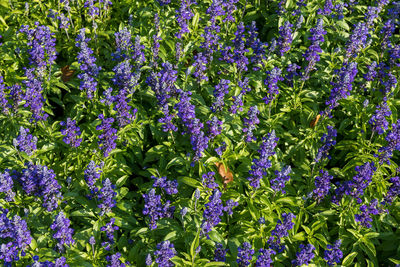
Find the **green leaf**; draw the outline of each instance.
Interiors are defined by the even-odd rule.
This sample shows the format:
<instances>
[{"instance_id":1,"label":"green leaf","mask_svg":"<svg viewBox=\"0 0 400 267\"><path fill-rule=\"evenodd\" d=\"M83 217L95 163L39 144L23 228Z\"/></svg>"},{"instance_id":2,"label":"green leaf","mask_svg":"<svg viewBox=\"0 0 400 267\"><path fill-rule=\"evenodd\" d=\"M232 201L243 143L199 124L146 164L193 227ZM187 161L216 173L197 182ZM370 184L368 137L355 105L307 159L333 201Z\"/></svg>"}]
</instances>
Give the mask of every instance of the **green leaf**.
<instances>
[{"instance_id":1,"label":"green leaf","mask_svg":"<svg viewBox=\"0 0 400 267\"><path fill-rule=\"evenodd\" d=\"M355 252L353 252L351 253L345 257L342 263L342 265L346 266L350 266L350 264L352 264L354 259L357 255L359 253Z\"/></svg>"}]
</instances>

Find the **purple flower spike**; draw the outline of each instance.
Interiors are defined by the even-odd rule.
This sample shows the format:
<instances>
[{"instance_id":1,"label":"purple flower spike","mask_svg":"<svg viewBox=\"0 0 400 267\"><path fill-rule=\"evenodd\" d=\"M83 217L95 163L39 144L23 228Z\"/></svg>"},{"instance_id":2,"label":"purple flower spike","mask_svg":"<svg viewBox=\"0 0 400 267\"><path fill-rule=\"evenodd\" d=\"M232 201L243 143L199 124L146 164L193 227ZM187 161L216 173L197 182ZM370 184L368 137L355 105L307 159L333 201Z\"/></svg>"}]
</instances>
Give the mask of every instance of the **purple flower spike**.
<instances>
[{"instance_id":1,"label":"purple flower spike","mask_svg":"<svg viewBox=\"0 0 400 267\"><path fill-rule=\"evenodd\" d=\"M30 134L27 133L29 133L29 129L27 128L23 128L21 125L20 130L20 134L17 138L13 140L13 145L21 151L25 152L26 153L30 156L32 156L34 151L37 149L36 145L37 141L37 137L35 137Z\"/></svg>"},{"instance_id":2,"label":"purple flower spike","mask_svg":"<svg viewBox=\"0 0 400 267\"><path fill-rule=\"evenodd\" d=\"M61 134L66 136L62 139L67 144L71 145L73 147L79 147L81 142L82 142L82 138L78 138L81 134L80 128L76 125L76 121L69 118L68 117L66 122L63 121L59 123L61 126L65 126L66 128L61 130Z\"/></svg>"}]
</instances>

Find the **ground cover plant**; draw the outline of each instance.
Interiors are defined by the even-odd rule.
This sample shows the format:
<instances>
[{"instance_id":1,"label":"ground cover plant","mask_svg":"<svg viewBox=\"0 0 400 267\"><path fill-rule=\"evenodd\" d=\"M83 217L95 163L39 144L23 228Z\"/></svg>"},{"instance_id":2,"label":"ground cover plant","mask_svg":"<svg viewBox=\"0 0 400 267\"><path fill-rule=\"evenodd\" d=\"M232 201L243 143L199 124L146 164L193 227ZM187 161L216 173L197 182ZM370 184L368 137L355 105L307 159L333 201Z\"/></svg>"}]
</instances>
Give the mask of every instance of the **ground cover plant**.
<instances>
[{"instance_id":1,"label":"ground cover plant","mask_svg":"<svg viewBox=\"0 0 400 267\"><path fill-rule=\"evenodd\" d=\"M400 155L399 80L400 54L400 1L278 0L119 0L69 0L31 1L1 0L0 8L0 264L6 266L367 266L395 266L400 264Z\"/></svg>"}]
</instances>

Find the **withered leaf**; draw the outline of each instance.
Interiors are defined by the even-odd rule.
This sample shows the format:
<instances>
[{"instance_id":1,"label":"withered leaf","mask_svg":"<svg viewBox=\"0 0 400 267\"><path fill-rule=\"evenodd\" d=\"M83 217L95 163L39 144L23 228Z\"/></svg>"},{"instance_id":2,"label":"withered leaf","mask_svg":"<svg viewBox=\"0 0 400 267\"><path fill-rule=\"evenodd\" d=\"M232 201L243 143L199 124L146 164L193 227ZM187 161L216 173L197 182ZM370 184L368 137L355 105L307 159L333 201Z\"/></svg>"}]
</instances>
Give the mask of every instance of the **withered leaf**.
<instances>
[{"instance_id":1,"label":"withered leaf","mask_svg":"<svg viewBox=\"0 0 400 267\"><path fill-rule=\"evenodd\" d=\"M218 172L221 176L222 177L224 186L225 186L229 183L233 181L233 174L229 168L227 167L225 168L223 163L221 162L216 162L215 165L217 166L218 170Z\"/></svg>"},{"instance_id":2,"label":"withered leaf","mask_svg":"<svg viewBox=\"0 0 400 267\"><path fill-rule=\"evenodd\" d=\"M315 119L313 119L310 123L310 127L313 128L315 127L319 120L321 116L322 115L318 114Z\"/></svg>"},{"instance_id":3,"label":"withered leaf","mask_svg":"<svg viewBox=\"0 0 400 267\"><path fill-rule=\"evenodd\" d=\"M67 65L61 68L62 75L61 78L63 82L68 82L72 77L75 71L69 69L69 65Z\"/></svg>"}]
</instances>

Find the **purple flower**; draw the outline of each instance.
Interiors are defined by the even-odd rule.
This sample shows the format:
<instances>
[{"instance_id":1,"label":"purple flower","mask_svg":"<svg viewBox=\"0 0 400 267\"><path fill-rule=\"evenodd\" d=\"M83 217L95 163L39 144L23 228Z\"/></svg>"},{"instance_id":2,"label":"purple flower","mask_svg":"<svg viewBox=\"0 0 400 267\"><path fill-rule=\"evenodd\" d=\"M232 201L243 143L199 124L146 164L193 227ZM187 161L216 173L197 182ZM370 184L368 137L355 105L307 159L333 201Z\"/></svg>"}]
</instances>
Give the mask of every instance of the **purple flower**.
<instances>
[{"instance_id":1,"label":"purple flower","mask_svg":"<svg viewBox=\"0 0 400 267\"><path fill-rule=\"evenodd\" d=\"M290 178L289 174L291 173L291 166L287 166L283 168L281 172L277 171L275 171L275 173L276 177L270 181L271 187L275 192L275 193L280 192L281 192L284 194L287 192L284 190L286 182L288 182Z\"/></svg>"},{"instance_id":2,"label":"purple flower","mask_svg":"<svg viewBox=\"0 0 400 267\"><path fill-rule=\"evenodd\" d=\"M174 249L174 245L168 240L167 240L157 244L157 250L153 253L156 257L155 262L161 267L161 266L166 267L171 267L175 265L169 260L172 258L176 255L176 250Z\"/></svg>"},{"instance_id":3,"label":"purple flower","mask_svg":"<svg viewBox=\"0 0 400 267\"><path fill-rule=\"evenodd\" d=\"M367 73L363 75L364 79L367 81L373 81L377 75L377 71L375 70L377 66L377 65L376 61L374 61L369 65L367 67Z\"/></svg>"},{"instance_id":4,"label":"purple flower","mask_svg":"<svg viewBox=\"0 0 400 267\"><path fill-rule=\"evenodd\" d=\"M152 261L151 254L149 253L146 258L146 262L145 260L146 266L151 266L152 265Z\"/></svg>"},{"instance_id":5,"label":"purple flower","mask_svg":"<svg viewBox=\"0 0 400 267\"><path fill-rule=\"evenodd\" d=\"M109 251L114 243L115 242L114 237L114 231L120 230L119 229L119 227L115 225L114 227L115 219L116 218L111 218L109 223L108 223L104 226L101 227L100 230L105 233L108 240L104 242L102 242L102 246L105 247L105 250Z\"/></svg>"},{"instance_id":6,"label":"purple flower","mask_svg":"<svg viewBox=\"0 0 400 267\"><path fill-rule=\"evenodd\" d=\"M160 195L156 195L155 190L153 187L148 194L143 194L143 197L145 201L145 203L143 211L143 215L148 215L150 220L149 224L149 228L153 230L157 228L157 222L159 219L166 218L172 218L174 213L175 208L174 206L170 206L170 202L166 201L164 205L161 202L161 197Z\"/></svg>"},{"instance_id":7,"label":"purple flower","mask_svg":"<svg viewBox=\"0 0 400 267\"><path fill-rule=\"evenodd\" d=\"M5 169L4 173L0 173L0 192L5 193L5 198L3 198L7 201L13 201L15 196L15 192L13 192L13 180L10 174L9 175L9 170Z\"/></svg>"},{"instance_id":8,"label":"purple flower","mask_svg":"<svg viewBox=\"0 0 400 267\"><path fill-rule=\"evenodd\" d=\"M239 73L241 73L248 70L247 66L249 62L248 58L246 57L245 53L249 52L249 51L245 46L245 42L246 38L244 32L245 32L245 28L243 22L242 22L237 25L237 30L235 33L235 37L233 41L234 51L233 60Z\"/></svg>"},{"instance_id":9,"label":"purple flower","mask_svg":"<svg viewBox=\"0 0 400 267\"><path fill-rule=\"evenodd\" d=\"M190 31L188 27L187 23L194 15L190 8L191 3L192 4L198 4L194 1L190 0L181 0L181 4L179 10L176 11L176 19L179 26L180 27L179 32L174 35L179 39L181 39L183 34L185 33L189 33Z\"/></svg>"},{"instance_id":10,"label":"purple flower","mask_svg":"<svg viewBox=\"0 0 400 267\"><path fill-rule=\"evenodd\" d=\"M228 200L227 200L224 208L223 209L227 214L228 215L232 215L233 213L232 209L234 209L232 208L238 206L239 203L231 199L230 199Z\"/></svg>"},{"instance_id":11,"label":"purple flower","mask_svg":"<svg viewBox=\"0 0 400 267\"><path fill-rule=\"evenodd\" d=\"M216 183L215 182L215 177L214 179L215 172L208 172L207 174L203 174L202 177L202 181L203 185L212 190L217 189L219 185Z\"/></svg>"},{"instance_id":12,"label":"purple flower","mask_svg":"<svg viewBox=\"0 0 400 267\"><path fill-rule=\"evenodd\" d=\"M35 137L30 134L27 133L29 133L29 129L27 128L23 128L21 125L20 130L20 134L17 138L13 140L13 145L21 151L25 152L26 153L30 156L32 156L34 151L37 149L36 145L37 141L37 137Z\"/></svg>"},{"instance_id":13,"label":"purple flower","mask_svg":"<svg viewBox=\"0 0 400 267\"><path fill-rule=\"evenodd\" d=\"M79 147L81 142L82 142L82 138L79 138L79 135L81 135L80 127L76 126L76 121L69 118L68 117L66 122L63 121L59 123L61 126L65 126L66 128L61 130L61 134L66 136L62 140L67 144L71 145L73 147Z\"/></svg>"},{"instance_id":14,"label":"purple flower","mask_svg":"<svg viewBox=\"0 0 400 267\"><path fill-rule=\"evenodd\" d=\"M215 98L211 108L212 112L221 111L224 105L225 105L224 100L225 95L229 93L229 85L230 81L229 80L221 79L218 85L216 85L213 94Z\"/></svg>"},{"instance_id":15,"label":"purple flower","mask_svg":"<svg viewBox=\"0 0 400 267\"><path fill-rule=\"evenodd\" d=\"M385 96L384 98L381 105L377 105L377 108L374 115L373 114L371 118L368 123L372 126L372 130L380 135L384 133L388 128L389 124L385 117L389 117L392 113L390 109L387 104L387 99Z\"/></svg>"},{"instance_id":16,"label":"purple flower","mask_svg":"<svg viewBox=\"0 0 400 267\"><path fill-rule=\"evenodd\" d=\"M268 267L272 266L273 261L271 258L271 256L276 254L276 252L274 250L270 249L262 249L262 247L259 251L259 255L255 264L255 267Z\"/></svg>"},{"instance_id":17,"label":"purple flower","mask_svg":"<svg viewBox=\"0 0 400 267\"><path fill-rule=\"evenodd\" d=\"M229 249L224 249L222 244L221 243L217 243L214 252L214 261L221 262L225 262L226 260L226 254L228 250Z\"/></svg>"},{"instance_id":18,"label":"purple flower","mask_svg":"<svg viewBox=\"0 0 400 267\"><path fill-rule=\"evenodd\" d=\"M61 187L55 178L56 176L53 170L41 165L35 165L30 162L25 164L26 169L23 169L21 174L17 174L17 177L24 191L29 195L33 194L37 196L43 197L43 207L46 207L48 211L54 211L58 206L58 201L62 199L62 196L60 191Z\"/></svg>"},{"instance_id":19,"label":"purple flower","mask_svg":"<svg viewBox=\"0 0 400 267\"><path fill-rule=\"evenodd\" d=\"M315 248L312 244L308 244L305 246L302 244L300 244L299 249L300 247L301 251L296 253L296 259L294 260L292 260L292 264L296 266L302 266L303 264L308 265L310 262L315 256L314 252Z\"/></svg>"},{"instance_id":20,"label":"purple flower","mask_svg":"<svg viewBox=\"0 0 400 267\"><path fill-rule=\"evenodd\" d=\"M172 180L174 181L169 180L168 181L166 176L158 178L159 177L152 176L151 178L155 179L153 186L154 188L158 187L164 189L167 194L169 195L178 194L178 188L177 190L178 184L177 180Z\"/></svg>"},{"instance_id":21,"label":"purple flower","mask_svg":"<svg viewBox=\"0 0 400 267\"><path fill-rule=\"evenodd\" d=\"M267 71L267 78L265 79L264 84L268 87L268 91L267 95L263 99L266 105L267 104L268 104L274 100L276 95L280 94L279 93L278 81L282 81L283 77L281 75L282 70L277 67L276 67L271 70L272 71Z\"/></svg>"},{"instance_id":22,"label":"purple flower","mask_svg":"<svg viewBox=\"0 0 400 267\"><path fill-rule=\"evenodd\" d=\"M112 128L112 124L115 120L112 118L105 118L103 114L101 114L97 117L102 121L101 124L96 127L96 130L99 131L103 130L103 131L99 136L100 141L98 143L100 148L103 152L104 157L108 157L109 153L114 149L116 148L116 145L115 140L118 138L117 133L117 129Z\"/></svg>"},{"instance_id":23,"label":"purple flower","mask_svg":"<svg viewBox=\"0 0 400 267\"><path fill-rule=\"evenodd\" d=\"M346 194L356 198L358 203L362 203L360 198L364 193L364 191L372 181L372 177L376 169L373 162L368 162L364 164L365 165L355 167L356 172L358 172L353 178L347 185Z\"/></svg>"},{"instance_id":24,"label":"purple flower","mask_svg":"<svg viewBox=\"0 0 400 267\"><path fill-rule=\"evenodd\" d=\"M103 186L100 190L100 192L98 196L99 201L102 202L97 206L101 209L100 216L102 216L105 214L109 213L116 204L115 196L118 194L114 191L116 186L112 184L109 178L106 178L103 182Z\"/></svg>"},{"instance_id":25,"label":"purple flower","mask_svg":"<svg viewBox=\"0 0 400 267\"><path fill-rule=\"evenodd\" d=\"M364 23L359 22L355 27L352 34L350 36L348 41L346 45L346 54L345 59L346 61L352 57L356 57L362 48L365 48L368 35L368 28L366 24Z\"/></svg>"},{"instance_id":26,"label":"purple flower","mask_svg":"<svg viewBox=\"0 0 400 267\"><path fill-rule=\"evenodd\" d=\"M210 119L212 120L207 121L207 125L209 129L208 133L210 140L214 139L217 136L221 134L222 130L222 126L223 122L219 120L218 119L216 116L214 116Z\"/></svg>"},{"instance_id":27,"label":"purple flower","mask_svg":"<svg viewBox=\"0 0 400 267\"><path fill-rule=\"evenodd\" d=\"M170 0L157 0L157 1L160 5L161 6L167 5L172 1Z\"/></svg>"},{"instance_id":28,"label":"purple flower","mask_svg":"<svg viewBox=\"0 0 400 267\"><path fill-rule=\"evenodd\" d=\"M77 58L80 65L80 69L84 72L79 74L78 73L78 77L81 81L79 89L86 91L87 96L90 100L94 97L94 93L97 89L97 83L96 79L98 75L101 68L96 65L96 58L92 56L93 50L89 48L88 44L91 39L86 37L85 34L86 28L81 28L76 39L76 46L80 48L80 52L78 54Z\"/></svg>"},{"instance_id":29,"label":"purple flower","mask_svg":"<svg viewBox=\"0 0 400 267\"><path fill-rule=\"evenodd\" d=\"M336 262L336 264L340 264L342 257L343 259L343 254L341 250L340 251L341 241L339 238L333 245L328 244L327 246L327 250L324 251L324 258L327 262L329 266L334 266Z\"/></svg>"},{"instance_id":30,"label":"purple flower","mask_svg":"<svg viewBox=\"0 0 400 267\"><path fill-rule=\"evenodd\" d=\"M54 221L50 227L55 233L53 234L53 238L57 240L57 248L62 254L65 250L65 245L70 246L75 243L75 240L71 237L74 232L74 231L70 226L70 221L69 219L65 217L64 213L61 211L56 217Z\"/></svg>"},{"instance_id":31,"label":"purple flower","mask_svg":"<svg viewBox=\"0 0 400 267\"><path fill-rule=\"evenodd\" d=\"M305 80L309 79L309 73L313 70L315 69L315 65L319 60L320 62L320 57L318 53L322 53L322 48L321 50L320 46L324 41L324 36L327 32L323 29L323 21L322 19L318 19L316 26L310 30L312 36L307 39L311 40L311 44L303 56L304 56L308 63L307 67L305 69L304 74L301 80Z\"/></svg>"},{"instance_id":32,"label":"purple flower","mask_svg":"<svg viewBox=\"0 0 400 267\"><path fill-rule=\"evenodd\" d=\"M31 68L29 69L25 69L25 74L26 78L23 82L26 88L25 92L21 97L25 102L24 107L29 107L32 114L32 118L36 120L36 121L41 120L46 120L49 114L44 113L43 107L45 100L42 94L43 90L42 81L36 77L34 73L35 69ZM19 100L21 100L18 95L14 95ZM19 94L22 92L17 92ZM17 87L14 88L17 89ZM16 104L18 103L13 103Z\"/></svg>"},{"instance_id":33,"label":"purple flower","mask_svg":"<svg viewBox=\"0 0 400 267\"><path fill-rule=\"evenodd\" d=\"M94 235L93 237L92 235L89 239L89 243L90 245L94 245L96 242Z\"/></svg>"},{"instance_id":34,"label":"purple flower","mask_svg":"<svg viewBox=\"0 0 400 267\"><path fill-rule=\"evenodd\" d=\"M221 146L217 147L215 150L215 152L218 154L216 155L222 156L223 153L226 149L226 143L224 142L222 142Z\"/></svg>"},{"instance_id":35,"label":"purple flower","mask_svg":"<svg viewBox=\"0 0 400 267\"><path fill-rule=\"evenodd\" d=\"M208 61L207 57L201 53L201 52L194 56L194 61L193 66L195 70L193 75L195 76L199 84L200 82L204 80L204 81L208 81L208 77L206 73Z\"/></svg>"},{"instance_id":36,"label":"purple flower","mask_svg":"<svg viewBox=\"0 0 400 267\"><path fill-rule=\"evenodd\" d=\"M236 262L237 262L239 267L245 267L249 265L251 260L252 260L254 252L250 243L246 242L244 242L241 247L238 248L238 254Z\"/></svg>"},{"instance_id":37,"label":"purple flower","mask_svg":"<svg viewBox=\"0 0 400 267\"><path fill-rule=\"evenodd\" d=\"M330 182L333 178L328 172L321 169L320 172L320 176L317 176L315 179L315 187L316 187L313 192L314 196L318 203L324 199L327 194L328 194L331 187L331 182Z\"/></svg>"},{"instance_id":38,"label":"purple flower","mask_svg":"<svg viewBox=\"0 0 400 267\"><path fill-rule=\"evenodd\" d=\"M97 164L93 161L90 161L90 162L87 167L84 171L84 178L90 190L92 196L93 195L96 193L97 193L98 189L96 186L96 182L100 177L104 163L99 164L101 165L95 165Z\"/></svg>"},{"instance_id":39,"label":"purple flower","mask_svg":"<svg viewBox=\"0 0 400 267\"><path fill-rule=\"evenodd\" d=\"M283 56L286 52L290 50L291 45L293 38L292 33L292 29L293 25L288 21L285 21L284 25L279 28L279 33L278 44L280 48L280 55Z\"/></svg>"},{"instance_id":40,"label":"purple flower","mask_svg":"<svg viewBox=\"0 0 400 267\"><path fill-rule=\"evenodd\" d=\"M126 265L120 261L121 254L118 252L110 256L106 256L106 259L110 264L106 266L108 267L125 267Z\"/></svg>"},{"instance_id":41,"label":"purple flower","mask_svg":"<svg viewBox=\"0 0 400 267\"><path fill-rule=\"evenodd\" d=\"M127 28L126 27L124 28L118 32L114 33L115 39L116 48L116 52L112 54L114 58L118 60L122 58L127 58L130 50L131 49L133 45L131 39L132 38L131 34Z\"/></svg>"},{"instance_id":42,"label":"purple flower","mask_svg":"<svg viewBox=\"0 0 400 267\"><path fill-rule=\"evenodd\" d=\"M349 96L352 89L352 84L358 71L356 62L352 62L344 65L341 69L337 71L338 73L338 77L337 82L332 82L333 88L331 91L331 94L328 101L326 101L327 109L328 109L327 113L330 114L330 111L339 105L338 100L345 99Z\"/></svg>"},{"instance_id":43,"label":"purple flower","mask_svg":"<svg viewBox=\"0 0 400 267\"><path fill-rule=\"evenodd\" d=\"M61 12L59 17L58 15L58 19L60 22L59 27L61 28L59 29L63 29L67 30L69 28L70 24L70 19L67 17L62 13Z\"/></svg>"},{"instance_id":44,"label":"purple flower","mask_svg":"<svg viewBox=\"0 0 400 267\"><path fill-rule=\"evenodd\" d=\"M5 266L12 266L12 262L20 260L18 255L25 256L25 249L27 249L32 240L32 238L26 222L17 215L15 215L12 220L7 217L8 211L7 209L0 208L0 243L1 241L0 250L0 260L4 260Z\"/></svg>"},{"instance_id":45,"label":"purple flower","mask_svg":"<svg viewBox=\"0 0 400 267\"><path fill-rule=\"evenodd\" d=\"M315 159L315 162L319 162L326 158L330 159L331 158L329 154L328 154L330 149L336 144L336 140L335 139L337 135L337 133L336 129L333 128L333 126L327 126L327 134L324 133L322 137L321 136L321 141L323 144L318 150L318 152Z\"/></svg>"},{"instance_id":46,"label":"purple flower","mask_svg":"<svg viewBox=\"0 0 400 267\"><path fill-rule=\"evenodd\" d=\"M3 78L4 77L0 75L0 112L1 110L3 114L8 114L8 101L6 97L5 90L5 86Z\"/></svg>"},{"instance_id":47,"label":"purple flower","mask_svg":"<svg viewBox=\"0 0 400 267\"><path fill-rule=\"evenodd\" d=\"M370 228L373 226L369 223L373 221L373 220L371 217L371 215L376 215L381 213L381 210L377 209L378 201L379 200L375 199L371 201L369 206L365 205L361 205L360 209L361 213L362 214L355 214L355 220L365 227Z\"/></svg>"},{"instance_id":48,"label":"purple flower","mask_svg":"<svg viewBox=\"0 0 400 267\"><path fill-rule=\"evenodd\" d=\"M256 22L252 20L252 24L249 26L247 26L248 30L248 34L249 36L246 40L246 46L251 47L253 51L253 53L250 60L255 65L252 70L256 71L260 69L260 66L264 66L264 62L262 61L266 59L265 53L266 55L266 53L265 49L267 45L266 43L262 43L258 37L258 30L256 26Z\"/></svg>"},{"instance_id":49,"label":"purple flower","mask_svg":"<svg viewBox=\"0 0 400 267\"><path fill-rule=\"evenodd\" d=\"M220 198L221 197L221 193L218 189L214 189L213 193L209 198L209 202L205 205L205 209L203 213L203 222L201 228L201 230L202 234L206 234L208 237L208 234L212 229L214 226L218 225L221 220L220 216L224 215L223 214L223 207L222 202Z\"/></svg>"},{"instance_id":50,"label":"purple flower","mask_svg":"<svg viewBox=\"0 0 400 267\"><path fill-rule=\"evenodd\" d=\"M251 176L247 178L250 182L250 185L256 190L260 185L260 180L267 174L266 170L272 166L271 160L267 159L275 154L274 149L276 147L278 139L280 138L276 138L274 129L265 139L265 136L258 152L260 156L259 159L253 159L253 163L249 172Z\"/></svg>"},{"instance_id":51,"label":"purple flower","mask_svg":"<svg viewBox=\"0 0 400 267\"><path fill-rule=\"evenodd\" d=\"M275 229L271 231L271 236L268 240L267 242L271 248L279 253L283 251L284 249L284 245L281 245L281 239L284 237L288 236L288 231L292 229L294 225L295 224L291 221L297 217L291 213L285 214L287 213L283 213L282 216L282 220L278 220Z\"/></svg>"},{"instance_id":52,"label":"purple flower","mask_svg":"<svg viewBox=\"0 0 400 267\"><path fill-rule=\"evenodd\" d=\"M389 181L391 184L386 195L384 199L387 204L391 205L396 196L400 195L400 177L396 176L391 178L390 177Z\"/></svg>"},{"instance_id":53,"label":"purple flower","mask_svg":"<svg viewBox=\"0 0 400 267\"><path fill-rule=\"evenodd\" d=\"M247 142L251 142L256 140L256 137L254 137L253 132L255 130L256 126L260 122L257 116L259 113L257 106L253 106L249 108L248 114L248 118L244 118L244 127L242 131L245 133L246 133L245 140Z\"/></svg>"},{"instance_id":54,"label":"purple flower","mask_svg":"<svg viewBox=\"0 0 400 267\"><path fill-rule=\"evenodd\" d=\"M22 25L19 31L20 32L25 34L28 40L27 44L30 48L28 49L30 65L35 69L38 76L41 80L46 74L46 68L50 74L52 64L53 65L57 57L57 53L55 47L56 40L55 38L55 34L51 32L49 28L43 25L39 25L39 22L35 22L35 28L31 28L27 25Z\"/></svg>"}]
</instances>

